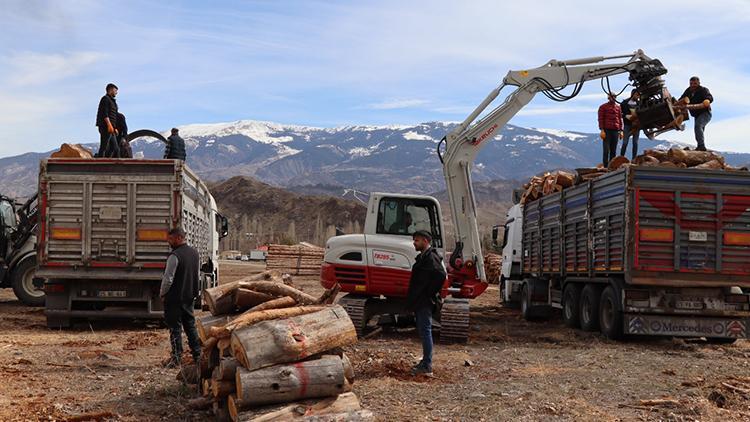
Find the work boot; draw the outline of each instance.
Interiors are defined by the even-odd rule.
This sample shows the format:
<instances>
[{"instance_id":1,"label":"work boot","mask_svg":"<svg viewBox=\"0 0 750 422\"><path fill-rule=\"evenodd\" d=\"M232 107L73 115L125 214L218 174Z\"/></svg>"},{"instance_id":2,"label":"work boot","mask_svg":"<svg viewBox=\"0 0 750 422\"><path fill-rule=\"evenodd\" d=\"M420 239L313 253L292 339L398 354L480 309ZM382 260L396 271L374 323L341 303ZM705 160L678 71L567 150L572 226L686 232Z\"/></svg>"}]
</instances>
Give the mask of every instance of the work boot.
<instances>
[{"instance_id":1,"label":"work boot","mask_svg":"<svg viewBox=\"0 0 750 422\"><path fill-rule=\"evenodd\" d=\"M411 371L411 375L415 376L419 375L423 375L428 377L432 377L433 375L432 369L427 367L421 362L419 364L413 367Z\"/></svg>"}]
</instances>

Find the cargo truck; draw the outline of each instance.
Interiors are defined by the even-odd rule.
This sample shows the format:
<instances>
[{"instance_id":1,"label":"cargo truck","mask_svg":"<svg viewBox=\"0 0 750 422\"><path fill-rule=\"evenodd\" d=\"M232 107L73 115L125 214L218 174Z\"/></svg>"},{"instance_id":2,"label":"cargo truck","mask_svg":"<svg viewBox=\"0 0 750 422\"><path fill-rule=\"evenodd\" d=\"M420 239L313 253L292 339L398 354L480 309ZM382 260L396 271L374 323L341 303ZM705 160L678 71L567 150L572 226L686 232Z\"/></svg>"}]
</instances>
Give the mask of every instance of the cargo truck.
<instances>
[{"instance_id":1,"label":"cargo truck","mask_svg":"<svg viewBox=\"0 0 750 422\"><path fill-rule=\"evenodd\" d=\"M180 227L186 232L188 244L199 250L202 288L208 288L217 284L219 274L218 261L219 239L227 234L227 221L217 210L217 206L206 185L181 160L85 159L60 159L41 160L39 178L39 198L38 265L37 276L45 279L47 325L51 327L69 327L72 318L124 317L129 318L162 318L163 305L159 297L160 282L170 248L167 242L167 233L171 228Z\"/></svg>"},{"instance_id":2,"label":"cargo truck","mask_svg":"<svg viewBox=\"0 0 750 422\"><path fill-rule=\"evenodd\" d=\"M608 337L617 339L625 335L658 335L688 337L704 337L711 342L730 343L739 338L747 338L750 318L750 172L631 166L510 209L505 226L500 297L507 304L519 304L526 319L548 318L552 308L559 308L566 325L590 331L599 330Z\"/></svg>"}]
</instances>

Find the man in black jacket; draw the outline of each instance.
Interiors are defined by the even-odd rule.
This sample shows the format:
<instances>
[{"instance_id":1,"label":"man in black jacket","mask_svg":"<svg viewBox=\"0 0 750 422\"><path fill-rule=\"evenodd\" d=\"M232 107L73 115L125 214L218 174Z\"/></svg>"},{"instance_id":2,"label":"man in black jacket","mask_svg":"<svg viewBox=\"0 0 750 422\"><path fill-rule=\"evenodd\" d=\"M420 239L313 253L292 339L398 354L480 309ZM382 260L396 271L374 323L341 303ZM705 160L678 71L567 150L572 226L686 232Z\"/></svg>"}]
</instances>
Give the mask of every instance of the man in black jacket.
<instances>
[{"instance_id":1,"label":"man in black jacket","mask_svg":"<svg viewBox=\"0 0 750 422\"><path fill-rule=\"evenodd\" d=\"M640 133L640 129L633 130L632 123L630 119L632 114L637 107L640 96L639 92L635 89L633 89L629 98L622 101L620 105L623 122L623 143L621 147L620 155L625 157L630 137L632 137L632 160L638 155L638 142Z\"/></svg>"},{"instance_id":2,"label":"man in black jacket","mask_svg":"<svg viewBox=\"0 0 750 422\"><path fill-rule=\"evenodd\" d=\"M127 139L128 130L126 120L124 114L117 112L117 124L116 128L118 133L117 135L119 151L119 158L133 158L132 149Z\"/></svg>"},{"instance_id":3,"label":"man in black jacket","mask_svg":"<svg viewBox=\"0 0 750 422\"><path fill-rule=\"evenodd\" d=\"M171 129L171 135L167 138L168 143L165 149L164 158L167 159L173 159L186 160L186 155L185 142L179 135L179 131L176 127Z\"/></svg>"},{"instance_id":4,"label":"man in black jacket","mask_svg":"<svg viewBox=\"0 0 750 422\"><path fill-rule=\"evenodd\" d=\"M699 77L694 76L690 78L690 85L681 96L680 100L689 100L687 107L690 114L694 119L694 129L697 146L696 150L701 151L706 151L704 135L705 128L712 118L711 105L714 99L708 88L701 86Z\"/></svg>"},{"instance_id":5,"label":"man in black jacket","mask_svg":"<svg viewBox=\"0 0 750 422\"><path fill-rule=\"evenodd\" d=\"M439 293L446 279L446 272L439 254L431 245L432 238L430 233L420 229L413 234L413 241L415 249L420 253L416 258L412 269L407 298L407 308L415 313L417 330L422 342L423 358L412 370L413 375L423 374L428 376L432 376L432 352L433 348L432 333L432 316L440 301Z\"/></svg>"},{"instance_id":6,"label":"man in black jacket","mask_svg":"<svg viewBox=\"0 0 750 422\"><path fill-rule=\"evenodd\" d=\"M181 329L184 329L193 358L196 363L200 357L200 344L193 313L194 302L199 294L200 284L199 268L200 260L198 252L186 244L184 231L179 228L173 228L168 234L168 242L173 249L168 258L160 289L160 296L164 303L164 315L166 324L170 330L171 358L166 364L167 367L175 367L180 365L183 350Z\"/></svg>"},{"instance_id":7,"label":"man in black jacket","mask_svg":"<svg viewBox=\"0 0 750 422\"><path fill-rule=\"evenodd\" d=\"M119 150L116 138L116 131L118 108L115 98L118 92L118 87L110 82L106 87L106 93L100 100L97 112L96 123L100 136L100 143L99 150L96 154L96 157L112 157L117 158L119 155Z\"/></svg>"}]
</instances>

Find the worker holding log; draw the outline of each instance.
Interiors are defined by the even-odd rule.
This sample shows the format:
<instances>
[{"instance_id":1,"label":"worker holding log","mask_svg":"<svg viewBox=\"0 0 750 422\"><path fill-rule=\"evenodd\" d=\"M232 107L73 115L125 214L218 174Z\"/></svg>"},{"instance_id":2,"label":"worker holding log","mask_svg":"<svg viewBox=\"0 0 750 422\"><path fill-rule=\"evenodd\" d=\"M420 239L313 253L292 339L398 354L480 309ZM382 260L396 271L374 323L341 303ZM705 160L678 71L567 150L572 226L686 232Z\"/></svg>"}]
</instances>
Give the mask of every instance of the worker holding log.
<instances>
[{"instance_id":1,"label":"worker holding log","mask_svg":"<svg viewBox=\"0 0 750 422\"><path fill-rule=\"evenodd\" d=\"M608 95L608 101L600 106L598 110L598 120L600 132L600 136L603 142L603 153L602 166L607 167L609 163L616 155L618 139L623 139L623 122L621 116L621 106L617 103L615 94L610 92Z\"/></svg>"},{"instance_id":2,"label":"worker holding log","mask_svg":"<svg viewBox=\"0 0 750 422\"><path fill-rule=\"evenodd\" d=\"M709 123L712 117L711 104L713 101L713 97L708 88L701 86L699 76L692 76L689 81L689 87L685 90L680 99L685 104L690 114L695 119L694 129L697 146L696 150L701 151L706 151L704 135L706 125Z\"/></svg>"},{"instance_id":3,"label":"worker holding log","mask_svg":"<svg viewBox=\"0 0 750 422\"><path fill-rule=\"evenodd\" d=\"M407 296L407 308L415 313L417 330L422 342L423 358L411 371L412 375L432 375L432 359L433 347L431 318L440 301L439 293L446 279L446 272L442 262L442 258L431 245L432 237L430 233L420 229L413 234L413 243L416 250L421 253L416 257L412 270Z\"/></svg>"},{"instance_id":4,"label":"worker holding log","mask_svg":"<svg viewBox=\"0 0 750 422\"><path fill-rule=\"evenodd\" d=\"M105 87L106 93L100 100L97 112L96 123L100 136L100 143L99 150L95 156L98 157L112 157L116 158L120 155L116 137L117 133L116 127L117 121L118 107L115 98L118 92L118 87L111 82Z\"/></svg>"},{"instance_id":5,"label":"worker holding log","mask_svg":"<svg viewBox=\"0 0 750 422\"><path fill-rule=\"evenodd\" d=\"M160 289L160 295L164 303L164 315L166 324L170 332L171 357L166 364L167 368L180 366L183 349L182 344L182 329L184 329L193 358L195 362L199 361L201 347L193 313L194 302L200 291L199 276L199 254L195 249L187 245L185 232L179 228L175 228L169 231L167 239L172 249L167 261Z\"/></svg>"}]
</instances>

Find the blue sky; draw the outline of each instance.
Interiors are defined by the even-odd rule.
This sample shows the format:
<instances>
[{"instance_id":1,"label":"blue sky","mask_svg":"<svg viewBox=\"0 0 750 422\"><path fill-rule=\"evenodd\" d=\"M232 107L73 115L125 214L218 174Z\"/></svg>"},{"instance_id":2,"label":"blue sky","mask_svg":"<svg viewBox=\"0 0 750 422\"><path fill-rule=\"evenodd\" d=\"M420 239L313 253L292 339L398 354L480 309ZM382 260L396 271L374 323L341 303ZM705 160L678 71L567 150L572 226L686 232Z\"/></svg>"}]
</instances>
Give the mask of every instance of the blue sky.
<instances>
[{"instance_id":1,"label":"blue sky","mask_svg":"<svg viewBox=\"0 0 750 422\"><path fill-rule=\"evenodd\" d=\"M650 56L661 59L668 69L667 86L678 96L696 73L715 95L714 117L707 130L708 148L750 152L750 33L750 0L708 1L704 0L603 2L574 0L509 2L487 1L236 1L208 2L71 0L67 1L3 0L0 17L0 156L53 149L62 142L91 142L98 139L94 125L95 108L107 82L115 82L120 88L118 101L132 128L166 129L176 125L251 119L325 127L352 124L408 124L429 121L461 121L502 79L508 70L536 67L550 60L628 53L641 48ZM560 105L540 96L510 123L524 126L597 132L595 109L605 98L598 83L590 82L578 98ZM686 133L668 134L664 138L692 142L692 121ZM612 81L617 87L627 83L623 77Z\"/></svg>"}]
</instances>

